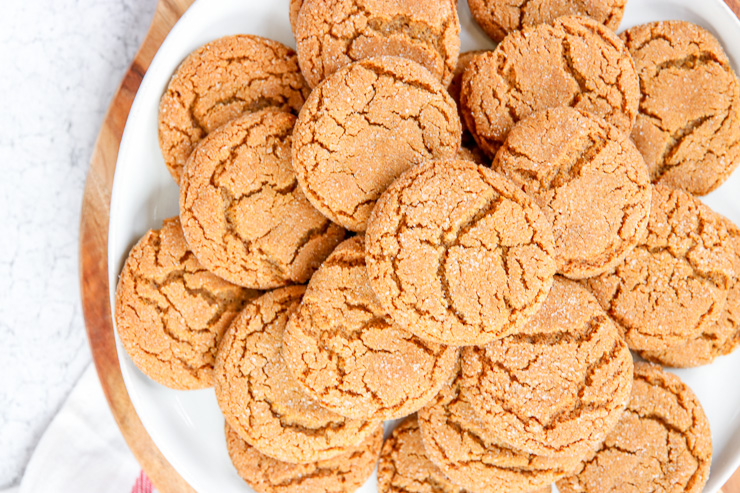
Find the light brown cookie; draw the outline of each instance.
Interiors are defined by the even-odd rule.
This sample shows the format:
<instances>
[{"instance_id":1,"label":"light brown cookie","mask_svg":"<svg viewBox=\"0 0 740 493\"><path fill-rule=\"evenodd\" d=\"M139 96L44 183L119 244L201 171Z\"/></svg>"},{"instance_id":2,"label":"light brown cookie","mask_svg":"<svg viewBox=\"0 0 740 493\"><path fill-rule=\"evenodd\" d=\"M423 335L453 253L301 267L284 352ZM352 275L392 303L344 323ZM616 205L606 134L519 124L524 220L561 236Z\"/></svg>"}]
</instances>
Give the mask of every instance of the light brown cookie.
<instances>
[{"instance_id":1,"label":"light brown cookie","mask_svg":"<svg viewBox=\"0 0 740 493\"><path fill-rule=\"evenodd\" d=\"M638 351L658 351L683 344L697 337L720 318L725 305L729 286L734 275L732 242L720 217L691 195L679 190L657 185L653 190L650 217L646 234L636 248L626 256L625 262L611 272L583 281L622 330L631 349Z\"/></svg>"},{"instance_id":2,"label":"light brown cookie","mask_svg":"<svg viewBox=\"0 0 740 493\"><path fill-rule=\"evenodd\" d=\"M425 160L455 156L460 146L460 124L455 105L443 86L418 64L399 57L368 58L340 69L312 92L296 124L293 146L293 164L300 184L311 203L327 217L353 231L363 231L376 200L395 178L408 168Z\"/></svg>"},{"instance_id":3,"label":"light brown cookie","mask_svg":"<svg viewBox=\"0 0 740 493\"><path fill-rule=\"evenodd\" d=\"M582 463L573 475L558 481L556 485L561 493L639 492L643 493L676 492L696 493L701 492L708 478L712 452L711 436L708 422L700 403L691 390L676 376L663 371L659 366L638 362L635 366L635 378L630 402L620 421L592 457Z\"/></svg>"},{"instance_id":4,"label":"light brown cookie","mask_svg":"<svg viewBox=\"0 0 740 493\"><path fill-rule=\"evenodd\" d=\"M293 50L275 41L252 35L235 35L218 39L207 44L190 54L177 69L161 99L159 111L159 141L165 163L176 182L180 181L182 171L187 159L199 141L218 127L244 113L254 112L267 107L275 107L297 114L310 91L299 70L297 56Z\"/></svg>"},{"instance_id":5,"label":"light brown cookie","mask_svg":"<svg viewBox=\"0 0 740 493\"><path fill-rule=\"evenodd\" d=\"M410 59L422 65L445 86L449 83L456 65L460 47L460 26L455 3L449 0L429 0L422 2L411 0L303 0L295 26L298 58L302 72L309 84L313 87L345 65L370 57L381 56L398 56Z\"/></svg>"},{"instance_id":6,"label":"light brown cookie","mask_svg":"<svg viewBox=\"0 0 740 493\"><path fill-rule=\"evenodd\" d=\"M493 156L514 124L534 112L551 107L570 106L603 118L624 133L629 135L636 117L639 100L639 82L632 59L621 40L607 28L595 21L584 17L570 16L557 19L553 23L527 27L506 37L493 52L477 56L465 71L461 93L461 106L468 130L472 133L482 150Z\"/></svg>"},{"instance_id":7,"label":"light brown cookie","mask_svg":"<svg viewBox=\"0 0 740 493\"><path fill-rule=\"evenodd\" d=\"M290 113L269 109L243 116L218 129L201 142L190 158L180 187L180 215L187 240L200 261L216 274L236 284L259 289L268 289L288 284L306 282L324 259L344 237L344 230L333 224L311 206L298 185L290 160L291 135L295 119Z\"/></svg>"},{"instance_id":8,"label":"light brown cookie","mask_svg":"<svg viewBox=\"0 0 740 493\"><path fill-rule=\"evenodd\" d=\"M383 428L380 424L371 435L359 444L349 448L341 454L333 458L305 464L293 464L279 461L261 453L245 441L226 422L225 429L227 448L231 461L238 473L250 487L261 493L353 493L364 484L371 475L377 463L383 441Z\"/></svg>"},{"instance_id":9,"label":"light brown cookie","mask_svg":"<svg viewBox=\"0 0 740 493\"><path fill-rule=\"evenodd\" d=\"M379 300L397 324L426 339L450 345L479 345L507 335L519 329L539 309L551 287L555 266L553 258L554 244L550 224L535 203L507 179L485 167L461 160L427 161L407 171L382 196L373 211L366 236L367 267L371 285Z\"/></svg>"},{"instance_id":10,"label":"light brown cookie","mask_svg":"<svg viewBox=\"0 0 740 493\"><path fill-rule=\"evenodd\" d=\"M170 388L184 390L209 387L213 385L213 367L219 342L225 330L249 299L256 297L258 293L226 282L206 270L189 249L182 232L179 218L165 219L161 230L151 230L138 241L129 254L122 271L116 291L115 308L116 329L124 347L136 366L150 378Z\"/></svg>"},{"instance_id":11,"label":"light brown cookie","mask_svg":"<svg viewBox=\"0 0 740 493\"><path fill-rule=\"evenodd\" d=\"M377 300L368 282L366 269L363 237L354 237L340 244L313 276L300 305L288 322L283 341L283 355L288 366L299 383L326 408L343 415L359 419L394 419L413 413L434 398L444 384L448 382L458 358L458 349L422 340L408 331L395 325Z\"/></svg>"},{"instance_id":12,"label":"light brown cookie","mask_svg":"<svg viewBox=\"0 0 740 493\"><path fill-rule=\"evenodd\" d=\"M667 21L647 24L631 28L621 35L634 59L640 80L642 96L632 138L648 164L653 181L701 195L708 193L723 183L740 162L740 84L720 44L712 34L697 25L682 21Z\"/></svg>"},{"instance_id":13,"label":"light brown cookie","mask_svg":"<svg viewBox=\"0 0 740 493\"><path fill-rule=\"evenodd\" d=\"M290 0L289 7L289 19L291 27L291 31L292 30L294 34L295 32L298 16L304 0Z\"/></svg>"},{"instance_id":14,"label":"light brown cookie","mask_svg":"<svg viewBox=\"0 0 740 493\"><path fill-rule=\"evenodd\" d=\"M559 273L574 279L582 279L603 273L618 265L639 241L647 226L652 188L647 168L639 152L627 136L605 121L569 107L558 107L534 113L514 126L496 155L492 167L522 188L540 207L552 224L555 243L555 259Z\"/></svg>"},{"instance_id":15,"label":"light brown cookie","mask_svg":"<svg viewBox=\"0 0 740 493\"><path fill-rule=\"evenodd\" d=\"M472 139L465 125L464 118L460 104L460 97L462 86L462 82L463 74L465 70L476 56L485 53L490 53L490 51L482 50L477 50L460 53L458 61L451 80L448 86L448 92L458 106L458 113L461 120L464 135L463 136L463 141L466 141L466 133Z\"/></svg>"},{"instance_id":16,"label":"light brown cookie","mask_svg":"<svg viewBox=\"0 0 740 493\"><path fill-rule=\"evenodd\" d=\"M331 458L344 453L348 447L356 446L376 430L379 422L354 420L343 417L329 411L303 391L290 373L281 354L282 338L289 314L297 307L305 290L302 285L273 290L248 304L223 337L216 360L216 398L227 422L244 440L264 454L281 461L293 463L314 462Z\"/></svg>"},{"instance_id":17,"label":"light brown cookie","mask_svg":"<svg viewBox=\"0 0 740 493\"><path fill-rule=\"evenodd\" d=\"M476 164L483 165L489 165L490 161L484 153L476 146L472 147L473 148L461 147L459 150L455 159L469 161Z\"/></svg>"}]
</instances>

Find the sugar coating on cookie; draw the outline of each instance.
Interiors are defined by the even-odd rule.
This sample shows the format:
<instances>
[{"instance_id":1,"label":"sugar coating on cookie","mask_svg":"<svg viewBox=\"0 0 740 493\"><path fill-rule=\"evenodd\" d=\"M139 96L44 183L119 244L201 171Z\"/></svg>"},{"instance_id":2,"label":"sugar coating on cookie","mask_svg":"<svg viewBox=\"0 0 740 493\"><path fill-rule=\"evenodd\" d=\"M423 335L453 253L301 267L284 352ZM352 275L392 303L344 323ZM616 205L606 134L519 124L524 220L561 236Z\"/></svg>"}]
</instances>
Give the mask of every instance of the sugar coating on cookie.
<instances>
[{"instance_id":1,"label":"sugar coating on cookie","mask_svg":"<svg viewBox=\"0 0 740 493\"><path fill-rule=\"evenodd\" d=\"M718 40L706 30L692 23L681 21L653 22L624 31L621 36L634 59L640 80L642 95L637 119L632 132L632 138L648 164L653 181L701 195L707 194L723 183L740 163L740 84Z\"/></svg>"},{"instance_id":2,"label":"sugar coating on cookie","mask_svg":"<svg viewBox=\"0 0 740 493\"><path fill-rule=\"evenodd\" d=\"M258 289L268 289L288 284L306 282L324 259L344 237L345 230L329 221L308 202L297 183L290 160L291 138L295 117L290 113L269 109L238 118L214 132L201 142L188 162L180 188L180 215L187 240L200 261L216 274L237 284Z\"/></svg>"},{"instance_id":3,"label":"sugar coating on cookie","mask_svg":"<svg viewBox=\"0 0 740 493\"><path fill-rule=\"evenodd\" d=\"M365 483L372 473L378 460L383 440L383 427L379 424L373 433L358 445L349 448L341 454L333 458L302 464L295 464L279 461L263 454L243 440L227 422L225 430L227 448L231 461L238 473L250 487L261 493L353 493Z\"/></svg>"},{"instance_id":4,"label":"sugar coating on cookie","mask_svg":"<svg viewBox=\"0 0 740 493\"><path fill-rule=\"evenodd\" d=\"M296 53L291 49L275 41L252 35L235 35L218 39L203 46L189 55L175 72L160 102L159 115L159 144L166 164L175 181L179 183L186 160L199 141L215 129L244 113L253 112L268 107L275 107L297 114L310 91L300 72Z\"/></svg>"},{"instance_id":5,"label":"sugar coating on cookie","mask_svg":"<svg viewBox=\"0 0 740 493\"><path fill-rule=\"evenodd\" d=\"M562 493L645 492L660 492L679 491L689 493L701 492L708 478L712 453L711 435L708 421L699 401L690 389L676 376L666 372L656 365L637 363L635 367L635 378L630 402L618 424L594 454L580 464L574 474L557 482L558 490Z\"/></svg>"},{"instance_id":6,"label":"sugar coating on cookie","mask_svg":"<svg viewBox=\"0 0 740 493\"><path fill-rule=\"evenodd\" d=\"M519 329L542 305L552 284L555 269L553 232L544 214L528 196L507 179L485 167L463 160L427 161L407 171L383 194L372 214L366 236L367 267L371 285L379 300L397 324L426 339L452 345L479 345L503 337Z\"/></svg>"},{"instance_id":7,"label":"sugar coating on cookie","mask_svg":"<svg viewBox=\"0 0 740 493\"><path fill-rule=\"evenodd\" d=\"M647 226L652 188L648 171L642 156L627 136L605 121L569 107L560 107L545 110L531 115L514 126L496 156L491 167L519 185L538 204L552 224L555 243L555 259L559 273L574 279L582 279L603 273L618 265L639 241Z\"/></svg>"},{"instance_id":8,"label":"sugar coating on cookie","mask_svg":"<svg viewBox=\"0 0 740 493\"><path fill-rule=\"evenodd\" d=\"M407 58L420 64L445 86L449 83L456 65L460 47L460 26L455 3L449 0L428 0L424 2L413 0L303 0L295 25L295 33L299 63L306 80L313 87L345 65L365 58L377 56L397 56Z\"/></svg>"},{"instance_id":9,"label":"sugar coating on cookie","mask_svg":"<svg viewBox=\"0 0 740 493\"><path fill-rule=\"evenodd\" d=\"M432 400L450 377L458 357L457 348L425 341L393 323L378 301L369 285L366 271L363 237L354 237L340 244L313 276L300 305L288 323L283 340L283 355L296 380L324 406L342 415L360 419L394 419L413 413Z\"/></svg>"},{"instance_id":10,"label":"sugar coating on cookie","mask_svg":"<svg viewBox=\"0 0 740 493\"><path fill-rule=\"evenodd\" d=\"M247 302L259 294L255 291L236 286L210 273L195 257L184 238L179 218L165 219L161 229L148 231L132 249L126 261L116 290L115 309L116 328L122 344L136 366L149 377L161 384L173 389L187 390L213 386L213 367L219 342L225 330Z\"/></svg>"},{"instance_id":11,"label":"sugar coating on cookie","mask_svg":"<svg viewBox=\"0 0 740 493\"><path fill-rule=\"evenodd\" d=\"M455 156L460 144L461 127L454 102L441 84L417 63L397 57L368 58L339 70L311 93L296 123L292 151L294 168L300 184L309 200L316 208L333 221L351 230L360 232L365 230L367 220L376 200L395 178L408 168L425 160Z\"/></svg>"},{"instance_id":12,"label":"sugar coating on cookie","mask_svg":"<svg viewBox=\"0 0 740 493\"><path fill-rule=\"evenodd\" d=\"M483 150L493 157L515 123L536 111L557 106L570 106L603 118L624 133L629 134L636 119L640 93L638 77L632 59L621 40L605 26L589 18L567 15L550 23L525 28L506 37L493 52L480 55L474 59L464 73L461 94L461 105L467 127Z\"/></svg>"},{"instance_id":13,"label":"sugar coating on cookie","mask_svg":"<svg viewBox=\"0 0 740 493\"><path fill-rule=\"evenodd\" d=\"M348 447L355 446L375 431L380 421L353 420L338 415L324 408L304 391L289 371L281 354L283 332L290 313L296 309L305 290L305 286L292 286L271 291L248 304L226 333L219 348L215 367L216 381L215 387L218 404L227 422L244 440L264 454L281 461L293 463L305 463L328 459L344 453Z\"/></svg>"},{"instance_id":14,"label":"sugar coating on cookie","mask_svg":"<svg viewBox=\"0 0 740 493\"><path fill-rule=\"evenodd\" d=\"M583 281L622 330L631 349L638 351L658 351L683 344L697 337L719 319L725 306L728 290L734 274L732 241L720 217L697 199L685 192L656 184L653 191L650 217L646 234L634 250L628 254L624 262L611 272Z\"/></svg>"}]
</instances>

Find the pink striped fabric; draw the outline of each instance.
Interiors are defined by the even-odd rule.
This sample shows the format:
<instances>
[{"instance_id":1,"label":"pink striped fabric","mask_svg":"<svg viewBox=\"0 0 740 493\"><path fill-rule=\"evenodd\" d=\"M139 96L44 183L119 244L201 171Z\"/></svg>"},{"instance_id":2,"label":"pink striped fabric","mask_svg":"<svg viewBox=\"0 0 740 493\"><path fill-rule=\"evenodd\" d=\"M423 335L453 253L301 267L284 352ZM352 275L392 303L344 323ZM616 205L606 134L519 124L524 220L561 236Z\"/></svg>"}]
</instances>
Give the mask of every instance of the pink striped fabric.
<instances>
[{"instance_id":1,"label":"pink striped fabric","mask_svg":"<svg viewBox=\"0 0 740 493\"><path fill-rule=\"evenodd\" d=\"M144 472L143 469L137 478L133 487L130 493L155 493L156 491L153 486L150 480Z\"/></svg>"}]
</instances>

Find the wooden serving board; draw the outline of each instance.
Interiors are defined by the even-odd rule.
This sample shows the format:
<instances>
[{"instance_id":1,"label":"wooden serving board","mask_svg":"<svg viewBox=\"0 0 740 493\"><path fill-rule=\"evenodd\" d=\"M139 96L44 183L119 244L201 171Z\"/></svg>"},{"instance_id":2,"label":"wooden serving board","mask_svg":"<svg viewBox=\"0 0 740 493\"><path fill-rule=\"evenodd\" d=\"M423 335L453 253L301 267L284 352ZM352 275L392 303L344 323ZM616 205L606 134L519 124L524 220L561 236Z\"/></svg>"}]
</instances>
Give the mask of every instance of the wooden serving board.
<instances>
[{"instance_id":1,"label":"wooden serving board","mask_svg":"<svg viewBox=\"0 0 740 493\"><path fill-rule=\"evenodd\" d=\"M107 249L110 199L118 151L125 124L135 95L156 52L170 30L194 0L158 0L153 20L147 35L113 98L100 130L93 152L84 190L80 230L80 283L85 324L95 366L105 394L114 417L131 450L160 493L189 493L194 491L177 473L161 454L145 430L133 407L123 381L116 349L109 298ZM740 469L723 488L721 493L740 493ZM732 10L740 17L740 0L725 0Z\"/></svg>"}]
</instances>

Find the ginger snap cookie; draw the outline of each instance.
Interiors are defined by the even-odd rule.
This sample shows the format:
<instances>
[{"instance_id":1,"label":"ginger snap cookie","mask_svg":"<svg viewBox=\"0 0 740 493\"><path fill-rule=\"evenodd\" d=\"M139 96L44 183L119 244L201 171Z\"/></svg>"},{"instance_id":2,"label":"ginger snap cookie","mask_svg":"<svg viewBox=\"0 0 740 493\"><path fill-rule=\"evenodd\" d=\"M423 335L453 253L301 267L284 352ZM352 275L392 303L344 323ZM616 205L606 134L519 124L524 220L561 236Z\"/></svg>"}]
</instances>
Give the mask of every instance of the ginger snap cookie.
<instances>
[{"instance_id":1,"label":"ginger snap cookie","mask_svg":"<svg viewBox=\"0 0 740 493\"><path fill-rule=\"evenodd\" d=\"M725 306L728 290L734 275L732 243L721 217L688 193L657 184L652 193L651 210L646 234L634 250L627 255L624 262L609 272L584 281L603 307L622 330L630 348L637 351L659 351L684 344L697 337L719 319Z\"/></svg>"},{"instance_id":2,"label":"ginger snap cookie","mask_svg":"<svg viewBox=\"0 0 740 493\"><path fill-rule=\"evenodd\" d=\"M165 219L161 229L148 231L132 249L126 261L116 290L115 309L116 330L124 347L136 366L149 377L167 387L180 390L198 389L213 386L213 369L218 345L225 330L249 300L258 296L257 292L228 283L209 272L195 257L184 238L179 218Z\"/></svg>"},{"instance_id":3,"label":"ginger snap cookie","mask_svg":"<svg viewBox=\"0 0 740 493\"><path fill-rule=\"evenodd\" d=\"M456 65L460 47L460 26L455 3L450 0L429 0L422 2L411 0L303 0L294 29L300 66L306 80L313 87L345 65L370 57L381 56L399 56L415 61L424 67L439 81L446 86L450 81Z\"/></svg>"},{"instance_id":4,"label":"ginger snap cookie","mask_svg":"<svg viewBox=\"0 0 740 493\"><path fill-rule=\"evenodd\" d=\"M641 154L627 136L605 121L569 107L559 107L545 110L531 115L514 126L496 156L491 167L519 185L538 204L552 224L555 243L555 259L559 273L574 279L582 279L603 273L618 265L640 240L646 229L649 215L652 188L647 168Z\"/></svg>"},{"instance_id":5,"label":"ginger snap cookie","mask_svg":"<svg viewBox=\"0 0 740 493\"><path fill-rule=\"evenodd\" d=\"M185 59L174 74L160 102L159 115L159 143L165 163L176 182L180 182L182 171L187 159L199 141L220 126L244 113L253 112L268 107L274 107L297 114L310 91L300 72L296 53L291 49L275 41L252 35L236 35L218 39L196 50Z\"/></svg>"},{"instance_id":6,"label":"ginger snap cookie","mask_svg":"<svg viewBox=\"0 0 740 493\"><path fill-rule=\"evenodd\" d=\"M635 378L630 402L618 424L592 456L580 464L574 474L555 483L561 493L592 493L632 491L643 493L678 491L689 493L701 492L708 478L712 452L711 435L708 421L699 401L690 389L676 376L666 372L656 365L637 363L635 367Z\"/></svg>"},{"instance_id":7,"label":"ginger snap cookie","mask_svg":"<svg viewBox=\"0 0 740 493\"><path fill-rule=\"evenodd\" d=\"M647 24L631 28L621 35L634 59L640 80L642 96L640 101L639 113L631 136L647 162L653 181L701 195L708 193L723 183L740 162L740 84L721 45L713 35L699 26L683 21L667 21Z\"/></svg>"},{"instance_id":8,"label":"ginger snap cookie","mask_svg":"<svg viewBox=\"0 0 740 493\"><path fill-rule=\"evenodd\" d=\"M245 441L226 422L225 431L227 448L231 461L238 473L250 487L261 493L352 493L362 486L371 475L377 463L383 441L383 427L379 424L373 433L358 445L349 448L341 454L329 459L303 464L292 464L274 459L261 453Z\"/></svg>"},{"instance_id":9,"label":"ginger snap cookie","mask_svg":"<svg viewBox=\"0 0 740 493\"><path fill-rule=\"evenodd\" d=\"M302 390L289 371L281 354L282 337L290 312L296 309L305 290L305 286L292 286L271 291L248 304L223 337L216 360L216 398L227 422L242 438L262 453L280 461L295 463L314 462L331 458L346 452L347 448L355 446L376 431L379 421L364 421L345 418L326 409Z\"/></svg>"},{"instance_id":10,"label":"ginger snap cookie","mask_svg":"<svg viewBox=\"0 0 740 493\"><path fill-rule=\"evenodd\" d=\"M461 127L454 102L442 85L417 63L398 57L368 58L341 69L326 80L311 93L296 123L292 153L295 172L306 196L316 208L333 221L351 230L360 232L365 230L367 219L377 199L396 177L408 168L425 160L455 156L460 146Z\"/></svg>"},{"instance_id":11,"label":"ginger snap cookie","mask_svg":"<svg viewBox=\"0 0 740 493\"><path fill-rule=\"evenodd\" d=\"M396 180L380 198L369 222L366 238L366 259L370 283L379 300L397 324L425 339L451 345L480 345L518 330L542 305L550 289L555 269L552 229L543 213L528 196L507 179L485 167L463 160L440 160L426 162L409 170Z\"/></svg>"},{"instance_id":12,"label":"ginger snap cookie","mask_svg":"<svg viewBox=\"0 0 740 493\"><path fill-rule=\"evenodd\" d=\"M180 215L187 240L200 261L217 275L237 284L258 289L268 289L288 284L306 282L324 259L344 237L344 230L331 222L311 206L298 185L290 160L291 135L295 119L290 113L269 109L239 117L205 138L193 153L183 176L180 191Z\"/></svg>"},{"instance_id":13,"label":"ginger snap cookie","mask_svg":"<svg viewBox=\"0 0 740 493\"><path fill-rule=\"evenodd\" d=\"M602 118L626 134L630 132L636 117L640 94L639 82L633 61L623 42L610 30L596 21L585 17L567 16L559 18L550 24L542 24L515 32L505 38L494 51L477 56L464 72L461 93L461 105L467 128L473 135L483 151L493 156L514 124L536 111L559 106L570 106Z\"/></svg>"},{"instance_id":14,"label":"ginger snap cookie","mask_svg":"<svg viewBox=\"0 0 740 493\"><path fill-rule=\"evenodd\" d=\"M458 358L458 349L426 341L395 325L378 301L368 283L363 238L353 237L340 244L312 277L299 307L289 320L283 339L283 357L298 382L325 407L339 414L359 419L392 419L402 417L418 410L434 398L444 384L448 382Z\"/></svg>"},{"instance_id":15,"label":"ginger snap cookie","mask_svg":"<svg viewBox=\"0 0 740 493\"><path fill-rule=\"evenodd\" d=\"M292 30L294 34L295 32L298 16L304 0L290 0L289 7L289 19Z\"/></svg>"}]
</instances>

